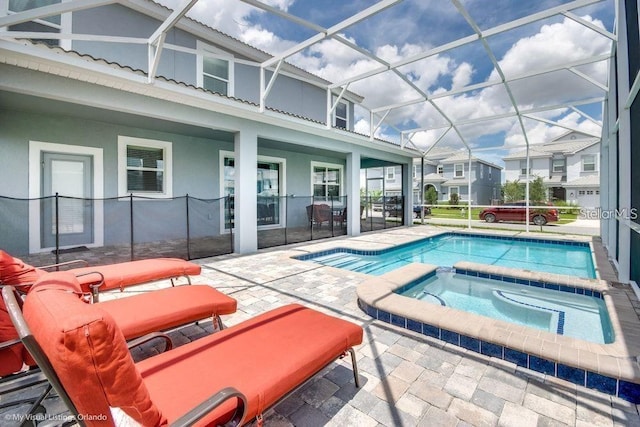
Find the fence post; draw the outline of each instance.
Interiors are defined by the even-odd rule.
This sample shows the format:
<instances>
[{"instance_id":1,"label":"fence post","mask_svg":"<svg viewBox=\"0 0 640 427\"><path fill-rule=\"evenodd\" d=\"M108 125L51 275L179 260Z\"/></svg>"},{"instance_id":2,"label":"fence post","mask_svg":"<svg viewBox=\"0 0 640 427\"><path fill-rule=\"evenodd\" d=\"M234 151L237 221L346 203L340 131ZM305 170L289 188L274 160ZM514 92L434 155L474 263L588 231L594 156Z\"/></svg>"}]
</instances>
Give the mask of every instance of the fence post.
<instances>
[{"instance_id":1,"label":"fence post","mask_svg":"<svg viewBox=\"0 0 640 427\"><path fill-rule=\"evenodd\" d=\"M55 239L55 254L56 264L60 264L59 253L60 249L59 234L59 194L57 191L55 194L55 219L56 217L55 226L56 230ZM56 267L56 270L59 270L59 267Z\"/></svg>"},{"instance_id":2,"label":"fence post","mask_svg":"<svg viewBox=\"0 0 640 427\"><path fill-rule=\"evenodd\" d=\"M287 232L288 222L288 197L286 194L284 197L284 215L285 213L284 220L284 235L285 245L289 244L288 243L288 236Z\"/></svg>"},{"instance_id":3,"label":"fence post","mask_svg":"<svg viewBox=\"0 0 640 427\"><path fill-rule=\"evenodd\" d=\"M227 213L226 217L227 217L229 222L230 238L231 253L235 252L234 251L234 250L233 227L231 213L231 195L227 195L226 197L227 201ZM234 221L235 223L235 219L234 217ZM235 208L234 211L235 213ZM225 222L226 224L226 219Z\"/></svg>"},{"instance_id":4,"label":"fence post","mask_svg":"<svg viewBox=\"0 0 640 427\"><path fill-rule=\"evenodd\" d=\"M133 195L131 192L129 196L130 202L130 245L131 261L135 260L134 259L134 226L133 205Z\"/></svg>"},{"instance_id":5,"label":"fence post","mask_svg":"<svg viewBox=\"0 0 640 427\"><path fill-rule=\"evenodd\" d=\"M314 215L314 210L315 212L314 205L314 196L311 196L310 199L311 199L311 203L310 230L310 241L313 241L313 235Z\"/></svg>"},{"instance_id":6,"label":"fence post","mask_svg":"<svg viewBox=\"0 0 640 427\"><path fill-rule=\"evenodd\" d=\"M334 223L333 219L334 213L334 199L332 195L331 200L331 213L330 218L331 224L331 233L332 237L335 237L334 232Z\"/></svg>"},{"instance_id":7,"label":"fence post","mask_svg":"<svg viewBox=\"0 0 640 427\"><path fill-rule=\"evenodd\" d=\"M191 261L190 244L190 229L189 208L189 196L187 192L186 197L186 220L187 246L187 259Z\"/></svg>"}]
</instances>

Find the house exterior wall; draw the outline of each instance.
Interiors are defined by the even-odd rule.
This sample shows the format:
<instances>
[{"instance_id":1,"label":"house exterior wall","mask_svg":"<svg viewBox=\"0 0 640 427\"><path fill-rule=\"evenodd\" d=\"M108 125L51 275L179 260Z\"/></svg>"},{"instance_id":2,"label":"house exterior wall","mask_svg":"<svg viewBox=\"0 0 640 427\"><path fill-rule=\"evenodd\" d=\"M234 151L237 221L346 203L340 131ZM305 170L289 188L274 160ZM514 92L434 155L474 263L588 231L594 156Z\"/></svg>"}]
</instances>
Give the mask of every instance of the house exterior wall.
<instances>
[{"instance_id":1,"label":"house exterior wall","mask_svg":"<svg viewBox=\"0 0 640 427\"><path fill-rule=\"evenodd\" d=\"M233 144L227 141L221 141L77 118L6 110L0 110L2 129L0 133L0 181L13 183L4 187L1 196L29 199L29 141L35 141L67 145L71 147L92 147L102 149L104 165L104 199L118 197L118 136L124 136L172 142L173 198L189 195L200 199L217 199L223 196L220 192L221 173L219 168L221 152L234 152ZM184 200L165 202L149 201L135 201L134 218L136 225L136 242L150 241L158 230L154 227L161 226L166 236L166 230L173 230L177 239L186 236ZM287 163L283 184L288 194L294 194L304 199L301 203L308 204L312 193L312 161L341 165L346 174L345 158L309 154L258 147L258 155L281 158ZM103 205L105 221L104 245L126 244L130 241L129 226L130 220L127 199L106 200ZM3 231L2 242L15 242L14 247L5 247L10 253L23 254L30 252L25 235L29 228L28 202L15 203L23 214L12 214L17 222ZM204 233L217 234L221 233L219 217L220 212L214 210L206 225L200 223L199 228ZM304 226L307 221L306 215L291 212L286 221L288 226ZM191 235L198 238L198 228L192 226Z\"/></svg>"},{"instance_id":2,"label":"house exterior wall","mask_svg":"<svg viewBox=\"0 0 640 427\"><path fill-rule=\"evenodd\" d=\"M74 12L72 22L74 33L107 35L148 38L162 22L121 5L109 5L97 8ZM326 91L318 87L280 73L267 99L266 106L289 112L324 123L327 109ZM147 45L143 44L127 44L89 41L73 41L72 48L77 51L147 72L148 67ZM157 74L158 75L196 86L197 82L197 55L163 48ZM234 61L234 74L233 97L256 103L260 103L260 67ZM196 50L198 40L221 50L225 50L210 41L200 39L185 31L175 28L167 33L165 42ZM352 102L347 102L349 112L348 129L354 129L354 106ZM247 59L228 51L237 60ZM266 75L268 81L273 74L269 71Z\"/></svg>"},{"instance_id":3,"label":"house exterior wall","mask_svg":"<svg viewBox=\"0 0 640 427\"><path fill-rule=\"evenodd\" d=\"M542 158L530 158L531 177L540 177L544 178L550 176L550 159L546 157ZM524 181L526 177L525 175L521 175L520 163L521 159L516 159L514 160L505 160L505 180L513 182L517 180Z\"/></svg>"},{"instance_id":4,"label":"house exterior wall","mask_svg":"<svg viewBox=\"0 0 640 427\"><path fill-rule=\"evenodd\" d=\"M567 157L567 183L582 177L590 175L599 175L600 165L600 142L575 154ZM582 172L582 159L584 155L596 155L596 171L592 172Z\"/></svg>"}]
</instances>

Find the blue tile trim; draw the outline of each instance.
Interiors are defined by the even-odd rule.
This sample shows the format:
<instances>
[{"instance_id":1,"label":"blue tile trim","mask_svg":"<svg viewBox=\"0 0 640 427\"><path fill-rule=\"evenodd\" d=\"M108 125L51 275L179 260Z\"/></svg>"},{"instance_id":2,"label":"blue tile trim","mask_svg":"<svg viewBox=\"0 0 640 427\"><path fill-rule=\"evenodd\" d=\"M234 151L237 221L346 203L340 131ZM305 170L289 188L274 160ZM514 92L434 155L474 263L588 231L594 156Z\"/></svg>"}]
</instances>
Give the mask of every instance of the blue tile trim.
<instances>
[{"instance_id":1,"label":"blue tile trim","mask_svg":"<svg viewBox=\"0 0 640 427\"><path fill-rule=\"evenodd\" d=\"M600 374L587 371L586 376L586 385L588 388L595 389L604 393L616 396L617 386L617 380L613 378L607 377Z\"/></svg>"},{"instance_id":2,"label":"blue tile trim","mask_svg":"<svg viewBox=\"0 0 640 427\"><path fill-rule=\"evenodd\" d=\"M557 364L557 377L582 386L586 385L586 371L582 369L572 367L562 364Z\"/></svg>"},{"instance_id":3,"label":"blue tile trim","mask_svg":"<svg viewBox=\"0 0 640 427\"><path fill-rule=\"evenodd\" d=\"M640 385L638 384L627 382L628 381L618 380L618 397L636 404L640 402Z\"/></svg>"},{"instance_id":4,"label":"blue tile trim","mask_svg":"<svg viewBox=\"0 0 640 427\"><path fill-rule=\"evenodd\" d=\"M600 299L604 299L602 292L594 291L589 289L559 284L534 281L511 276L490 274L478 271L465 269L455 269L456 274L466 275L472 277L477 277L518 284L522 285L549 289L567 293L584 295L594 297Z\"/></svg>"},{"instance_id":5,"label":"blue tile trim","mask_svg":"<svg viewBox=\"0 0 640 427\"><path fill-rule=\"evenodd\" d=\"M523 367L528 368L529 364L528 362L529 358L528 354L515 350L511 349L507 347L504 347L504 360L514 363L519 366Z\"/></svg>"},{"instance_id":6,"label":"blue tile trim","mask_svg":"<svg viewBox=\"0 0 640 427\"><path fill-rule=\"evenodd\" d=\"M556 364L552 361L547 360L533 355L529 355L529 369L542 373L554 376L556 375Z\"/></svg>"},{"instance_id":7,"label":"blue tile trim","mask_svg":"<svg viewBox=\"0 0 640 427\"><path fill-rule=\"evenodd\" d=\"M449 343L454 344L459 346L460 344L460 334L450 331L443 329L441 329L441 339L446 342Z\"/></svg>"},{"instance_id":8,"label":"blue tile trim","mask_svg":"<svg viewBox=\"0 0 640 427\"><path fill-rule=\"evenodd\" d=\"M619 397L635 404L640 404L640 384L637 384L562 364L557 364L553 361L547 360L536 355L532 355L497 344L484 341L468 336L439 328L435 326L399 316L394 317L405 320L405 328L416 332L420 332L424 335L440 339L444 341L488 356L502 359L522 367L546 374L558 377L576 384L600 391L607 394ZM358 299L357 305L368 314L374 311L378 316L370 316L387 323L392 323L392 314L372 307Z\"/></svg>"},{"instance_id":9,"label":"blue tile trim","mask_svg":"<svg viewBox=\"0 0 640 427\"><path fill-rule=\"evenodd\" d=\"M464 335L460 335L460 346L466 349L471 350L475 352L480 353L481 348L480 347L480 343L481 343L479 339L470 337Z\"/></svg>"},{"instance_id":10,"label":"blue tile trim","mask_svg":"<svg viewBox=\"0 0 640 427\"><path fill-rule=\"evenodd\" d=\"M505 349L504 347L496 344L487 342L485 341L481 341L480 353L491 357L495 357L500 359L504 359L503 353Z\"/></svg>"}]
</instances>

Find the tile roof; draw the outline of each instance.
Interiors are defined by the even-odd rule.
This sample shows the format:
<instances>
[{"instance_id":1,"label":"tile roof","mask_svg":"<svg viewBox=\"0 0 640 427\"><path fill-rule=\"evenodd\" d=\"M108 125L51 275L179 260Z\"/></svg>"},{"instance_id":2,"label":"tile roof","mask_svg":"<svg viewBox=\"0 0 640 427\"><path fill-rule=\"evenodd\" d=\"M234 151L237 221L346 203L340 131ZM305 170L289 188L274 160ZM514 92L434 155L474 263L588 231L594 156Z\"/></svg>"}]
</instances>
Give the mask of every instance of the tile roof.
<instances>
[{"instance_id":1,"label":"tile roof","mask_svg":"<svg viewBox=\"0 0 640 427\"><path fill-rule=\"evenodd\" d=\"M52 46L44 42L25 39L19 39L19 42L25 45L53 51L59 54L71 56L87 61L107 66L116 69L127 71L142 76L148 76L148 73L143 70L134 68L130 66L111 61L73 50L67 50L57 46ZM173 79L158 75L155 79L193 90L252 106L259 107L257 103L247 100L212 91L207 89ZM302 115L266 106L266 110L314 123L324 125L325 122L307 117ZM368 135L342 128L336 127L335 129L359 136L368 137ZM375 138L376 141L398 146L400 144L391 141Z\"/></svg>"}]
</instances>

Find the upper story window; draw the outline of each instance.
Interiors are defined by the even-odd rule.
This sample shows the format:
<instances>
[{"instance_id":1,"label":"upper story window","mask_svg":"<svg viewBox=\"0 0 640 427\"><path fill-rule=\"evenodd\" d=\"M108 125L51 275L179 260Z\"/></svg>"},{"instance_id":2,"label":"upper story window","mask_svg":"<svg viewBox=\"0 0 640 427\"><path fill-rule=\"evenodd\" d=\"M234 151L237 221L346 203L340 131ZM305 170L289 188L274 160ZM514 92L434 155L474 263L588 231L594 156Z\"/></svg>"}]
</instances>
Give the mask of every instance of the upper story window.
<instances>
[{"instance_id":1,"label":"upper story window","mask_svg":"<svg viewBox=\"0 0 640 427\"><path fill-rule=\"evenodd\" d=\"M585 155L583 156L582 157L582 172L593 172L597 171L597 164L596 155Z\"/></svg>"},{"instance_id":2,"label":"upper story window","mask_svg":"<svg viewBox=\"0 0 640 427\"><path fill-rule=\"evenodd\" d=\"M197 74L197 82L198 86L211 91L230 96L234 96L234 86L233 82L234 70L234 63L232 55L207 44L198 41L197 46L198 55Z\"/></svg>"},{"instance_id":3,"label":"upper story window","mask_svg":"<svg viewBox=\"0 0 640 427\"><path fill-rule=\"evenodd\" d=\"M413 171L412 178L416 178L420 176L420 166L416 165L413 165Z\"/></svg>"},{"instance_id":4,"label":"upper story window","mask_svg":"<svg viewBox=\"0 0 640 427\"><path fill-rule=\"evenodd\" d=\"M348 105L347 101L340 100L337 105L334 112L333 121L333 125L336 127L347 129L349 120L348 113L349 112Z\"/></svg>"},{"instance_id":5,"label":"upper story window","mask_svg":"<svg viewBox=\"0 0 640 427\"><path fill-rule=\"evenodd\" d=\"M314 199L314 201L328 201L340 197L343 193L342 183L343 181L343 165L323 163L313 162L311 163L312 173L312 188Z\"/></svg>"},{"instance_id":6,"label":"upper story window","mask_svg":"<svg viewBox=\"0 0 640 427\"><path fill-rule=\"evenodd\" d=\"M462 163L457 163L459 164L454 164L454 177L456 178L460 178L464 177L464 164Z\"/></svg>"},{"instance_id":7,"label":"upper story window","mask_svg":"<svg viewBox=\"0 0 640 427\"><path fill-rule=\"evenodd\" d=\"M390 168L386 168L386 179L389 180L395 180L395 167L388 167Z\"/></svg>"},{"instance_id":8,"label":"upper story window","mask_svg":"<svg viewBox=\"0 0 640 427\"><path fill-rule=\"evenodd\" d=\"M56 33L60 33L63 27L70 27L71 13L66 14L50 16L10 26L8 30L13 31L38 32ZM29 10L61 3L63 0L8 0L6 13L9 14L23 12ZM57 46L61 44L60 40L50 39L34 39L33 40L45 43L53 46ZM2 7L2 1L0 1L0 16L4 11ZM62 47L70 49L71 45Z\"/></svg>"},{"instance_id":9,"label":"upper story window","mask_svg":"<svg viewBox=\"0 0 640 427\"><path fill-rule=\"evenodd\" d=\"M130 194L148 197L172 197L172 146L171 142L120 136L118 140L118 187L120 197Z\"/></svg>"},{"instance_id":10,"label":"upper story window","mask_svg":"<svg viewBox=\"0 0 640 427\"><path fill-rule=\"evenodd\" d=\"M564 173L566 169L566 159L562 158L563 159L553 159L552 164L552 172L555 173Z\"/></svg>"},{"instance_id":11,"label":"upper story window","mask_svg":"<svg viewBox=\"0 0 640 427\"><path fill-rule=\"evenodd\" d=\"M524 160L520 160L520 175L527 175L527 161L526 159ZM529 168L529 174L531 174L531 168Z\"/></svg>"},{"instance_id":12,"label":"upper story window","mask_svg":"<svg viewBox=\"0 0 640 427\"><path fill-rule=\"evenodd\" d=\"M443 175L444 171L444 169L443 165L437 165L437 174L439 175Z\"/></svg>"}]
</instances>

